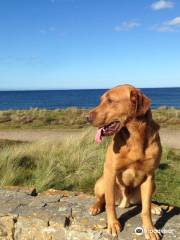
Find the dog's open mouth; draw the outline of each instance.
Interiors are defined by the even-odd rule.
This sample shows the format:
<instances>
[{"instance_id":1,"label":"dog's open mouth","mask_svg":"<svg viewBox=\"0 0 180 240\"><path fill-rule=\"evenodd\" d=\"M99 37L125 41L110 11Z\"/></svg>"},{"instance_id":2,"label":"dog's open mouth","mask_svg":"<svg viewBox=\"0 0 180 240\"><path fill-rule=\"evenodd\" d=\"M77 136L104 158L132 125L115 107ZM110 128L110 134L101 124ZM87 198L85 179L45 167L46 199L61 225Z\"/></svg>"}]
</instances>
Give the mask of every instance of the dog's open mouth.
<instances>
[{"instance_id":1,"label":"dog's open mouth","mask_svg":"<svg viewBox=\"0 0 180 240\"><path fill-rule=\"evenodd\" d=\"M116 121L112 122L110 124L106 125L105 126L98 129L96 135L95 139L97 143L100 143L103 139L103 137L108 136L110 136L116 133L120 126L120 122L119 121Z\"/></svg>"}]
</instances>

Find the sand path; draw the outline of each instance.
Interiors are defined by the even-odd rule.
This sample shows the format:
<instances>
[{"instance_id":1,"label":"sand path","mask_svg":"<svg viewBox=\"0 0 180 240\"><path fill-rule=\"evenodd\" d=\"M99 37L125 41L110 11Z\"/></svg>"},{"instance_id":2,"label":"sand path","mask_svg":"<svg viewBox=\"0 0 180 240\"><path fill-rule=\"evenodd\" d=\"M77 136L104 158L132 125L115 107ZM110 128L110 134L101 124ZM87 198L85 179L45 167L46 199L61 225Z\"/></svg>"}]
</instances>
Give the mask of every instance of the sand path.
<instances>
[{"instance_id":1,"label":"sand path","mask_svg":"<svg viewBox=\"0 0 180 240\"><path fill-rule=\"evenodd\" d=\"M45 139L54 140L61 140L67 137L72 136L76 136L82 132L82 130L61 130L57 129L47 130L33 130L29 129L31 130L0 130L0 139L18 140L23 141L33 141ZM165 128L160 130L160 133L162 144L172 148L180 149L180 129L167 129Z\"/></svg>"}]
</instances>

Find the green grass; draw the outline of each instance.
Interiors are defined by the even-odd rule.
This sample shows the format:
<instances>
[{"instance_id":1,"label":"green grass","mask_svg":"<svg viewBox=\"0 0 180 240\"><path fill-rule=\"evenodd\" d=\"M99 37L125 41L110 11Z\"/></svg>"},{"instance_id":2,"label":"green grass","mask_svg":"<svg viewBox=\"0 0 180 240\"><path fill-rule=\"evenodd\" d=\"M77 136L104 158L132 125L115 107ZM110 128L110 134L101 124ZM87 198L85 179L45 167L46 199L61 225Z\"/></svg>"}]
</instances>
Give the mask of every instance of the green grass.
<instances>
[{"instance_id":1,"label":"green grass","mask_svg":"<svg viewBox=\"0 0 180 240\"><path fill-rule=\"evenodd\" d=\"M105 154L109 139L105 139L102 144L99 145L94 142L94 131L90 130L85 131L83 131L82 135L75 138L69 138L60 142L45 142L24 143L8 141L0 141L0 186L12 185L35 186L39 192L51 188L81 191L92 193L95 182L102 172ZM180 206L180 187L180 151L172 150L165 148L163 154L160 169L157 170L156 179L157 188L154 200L174 205Z\"/></svg>"},{"instance_id":2,"label":"green grass","mask_svg":"<svg viewBox=\"0 0 180 240\"><path fill-rule=\"evenodd\" d=\"M85 116L89 110L85 109L71 108L64 109L50 110L34 108L29 110L18 110L0 111L0 129L58 129L70 129L68 128L75 129L85 128L89 125L86 123ZM170 108L168 109L163 108L159 109L153 110L153 116L156 121L163 127L180 128L180 109L176 109Z\"/></svg>"},{"instance_id":3,"label":"green grass","mask_svg":"<svg viewBox=\"0 0 180 240\"><path fill-rule=\"evenodd\" d=\"M172 150L167 148L163 148L163 154L159 168L156 173L155 177L156 183L156 188L157 186L156 192L153 199L163 203L168 203L173 205L180 206L180 150Z\"/></svg>"}]
</instances>

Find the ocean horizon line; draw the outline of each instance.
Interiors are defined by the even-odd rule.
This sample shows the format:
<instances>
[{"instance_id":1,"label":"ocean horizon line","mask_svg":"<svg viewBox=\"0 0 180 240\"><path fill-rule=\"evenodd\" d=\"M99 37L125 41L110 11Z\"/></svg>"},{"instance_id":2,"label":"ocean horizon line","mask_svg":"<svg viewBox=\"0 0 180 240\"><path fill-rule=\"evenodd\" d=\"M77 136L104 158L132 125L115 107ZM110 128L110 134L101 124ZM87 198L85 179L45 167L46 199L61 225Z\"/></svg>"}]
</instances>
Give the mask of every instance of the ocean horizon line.
<instances>
[{"instance_id":1,"label":"ocean horizon line","mask_svg":"<svg viewBox=\"0 0 180 240\"><path fill-rule=\"evenodd\" d=\"M12 92L29 91L69 91L73 90L71 91L82 90L104 90L114 88L112 87L108 87L104 88L66 88L50 89L0 89L0 92ZM137 87L135 88L144 89L161 89L176 88L180 88L180 86L167 86L163 87Z\"/></svg>"},{"instance_id":2,"label":"ocean horizon line","mask_svg":"<svg viewBox=\"0 0 180 240\"><path fill-rule=\"evenodd\" d=\"M16 90L0 91L0 110L11 109L22 109L37 108L35 107L42 108L52 109L72 107L84 108L95 107L99 102L100 96L109 89L107 88L99 89L71 89L37 90ZM157 108L161 106L173 107L180 108L180 87L162 88L139 88L145 95L151 99L153 108Z\"/></svg>"}]
</instances>

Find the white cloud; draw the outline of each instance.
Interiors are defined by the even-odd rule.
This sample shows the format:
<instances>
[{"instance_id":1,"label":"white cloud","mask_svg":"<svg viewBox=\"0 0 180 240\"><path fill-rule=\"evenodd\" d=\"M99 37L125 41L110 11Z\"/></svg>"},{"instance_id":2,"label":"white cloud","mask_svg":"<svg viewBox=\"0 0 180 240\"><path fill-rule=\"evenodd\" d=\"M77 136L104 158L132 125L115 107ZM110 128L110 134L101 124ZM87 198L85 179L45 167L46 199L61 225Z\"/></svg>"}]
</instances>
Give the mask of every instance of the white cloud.
<instances>
[{"instance_id":1,"label":"white cloud","mask_svg":"<svg viewBox=\"0 0 180 240\"><path fill-rule=\"evenodd\" d=\"M116 32L125 31L127 31L135 28L141 25L136 21L132 20L130 21L125 21L123 22L119 25L115 26L113 30Z\"/></svg>"},{"instance_id":2,"label":"white cloud","mask_svg":"<svg viewBox=\"0 0 180 240\"><path fill-rule=\"evenodd\" d=\"M161 25L155 25L150 29L157 32L177 32L177 30L171 27L164 24L159 24Z\"/></svg>"},{"instance_id":3,"label":"white cloud","mask_svg":"<svg viewBox=\"0 0 180 240\"><path fill-rule=\"evenodd\" d=\"M179 26L180 28L180 17L177 17L173 19L168 21L167 24L171 26Z\"/></svg>"},{"instance_id":4,"label":"white cloud","mask_svg":"<svg viewBox=\"0 0 180 240\"><path fill-rule=\"evenodd\" d=\"M153 10L157 10L166 9L174 8L175 5L174 2L166 0L160 0L155 2L153 3L152 3L151 7Z\"/></svg>"},{"instance_id":5,"label":"white cloud","mask_svg":"<svg viewBox=\"0 0 180 240\"><path fill-rule=\"evenodd\" d=\"M152 27L151 29L159 32L179 32L180 28L180 17L176 17L176 18L169 20L161 24L157 24Z\"/></svg>"}]
</instances>

